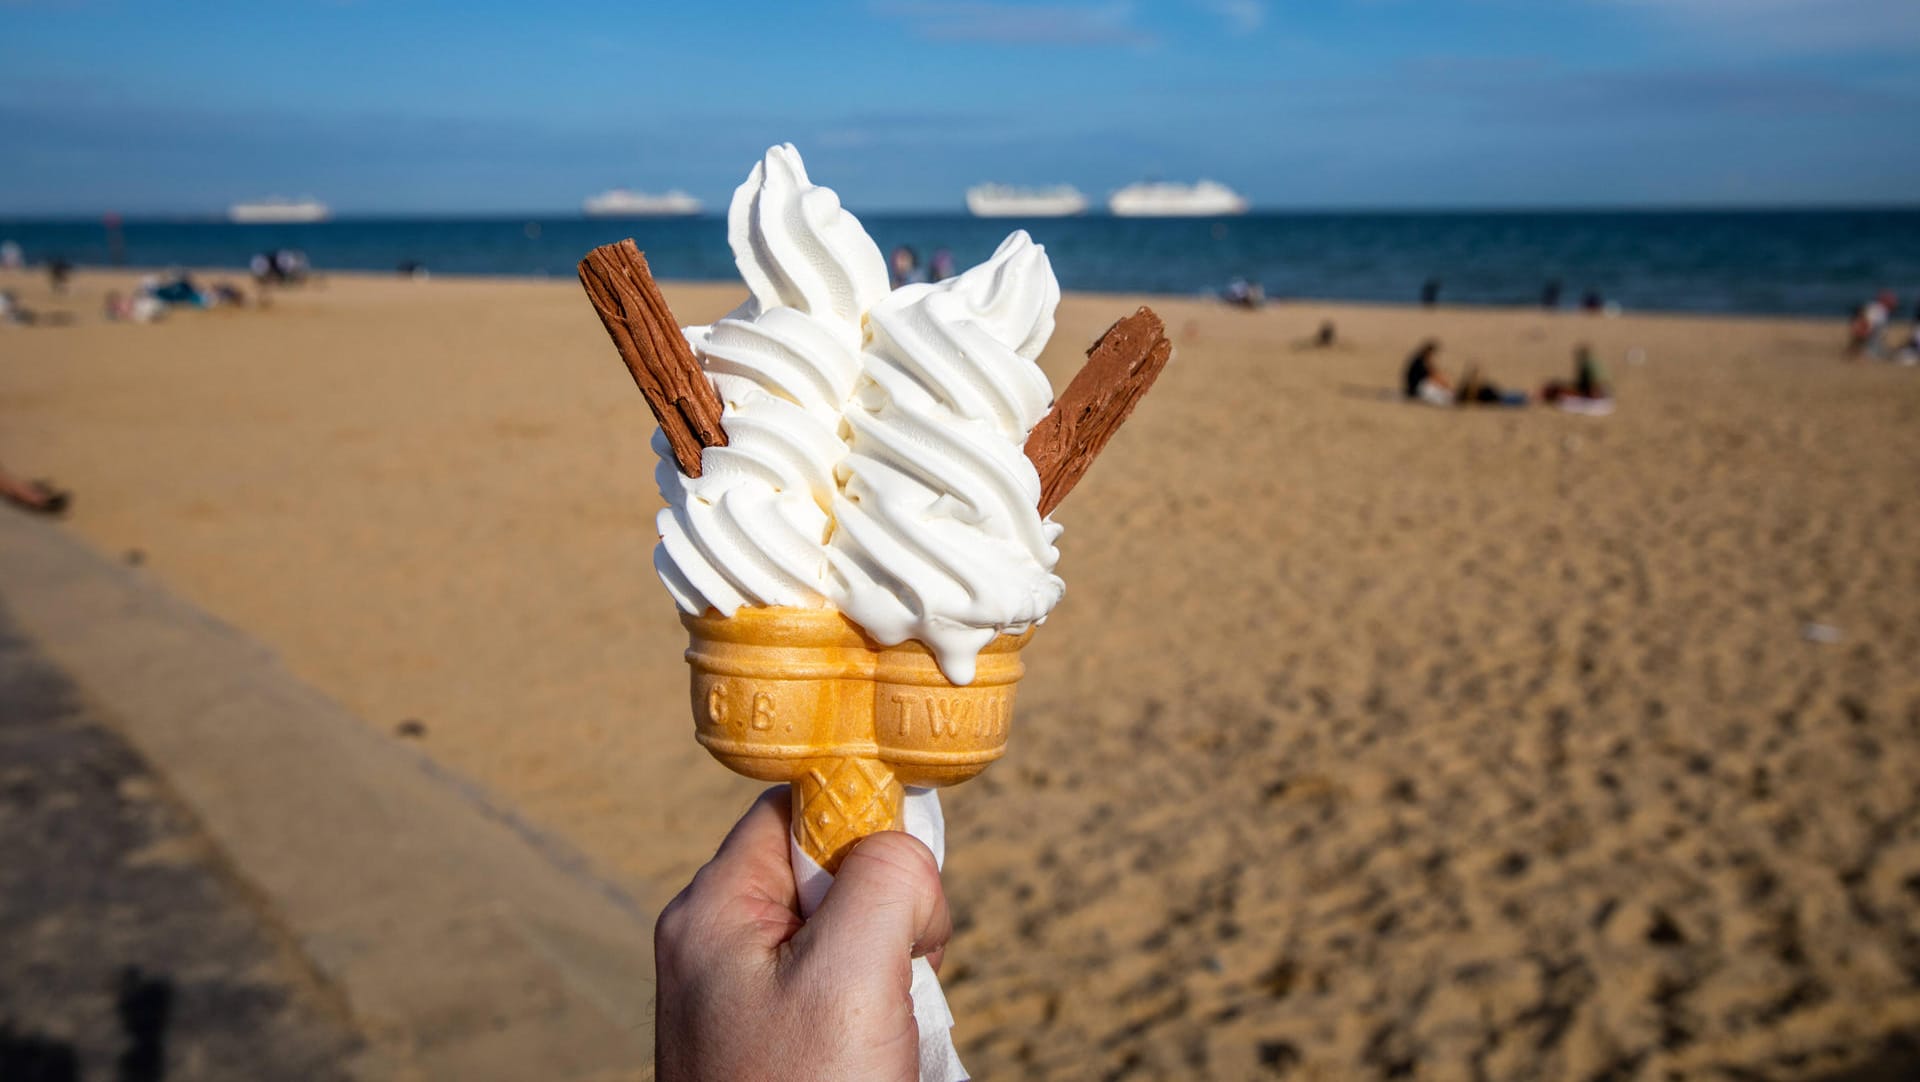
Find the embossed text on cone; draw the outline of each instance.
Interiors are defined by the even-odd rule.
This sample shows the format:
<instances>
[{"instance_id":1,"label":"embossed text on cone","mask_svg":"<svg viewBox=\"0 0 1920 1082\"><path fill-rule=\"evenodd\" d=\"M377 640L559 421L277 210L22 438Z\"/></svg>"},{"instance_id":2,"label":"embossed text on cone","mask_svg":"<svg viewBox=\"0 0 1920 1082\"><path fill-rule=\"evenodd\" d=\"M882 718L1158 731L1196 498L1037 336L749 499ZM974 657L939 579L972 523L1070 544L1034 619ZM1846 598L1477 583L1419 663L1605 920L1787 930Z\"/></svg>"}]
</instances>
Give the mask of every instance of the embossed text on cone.
<instances>
[{"instance_id":1,"label":"embossed text on cone","mask_svg":"<svg viewBox=\"0 0 1920 1082\"><path fill-rule=\"evenodd\" d=\"M1015 691L1024 670L1019 654L1033 632L998 636L980 653L975 681L961 688L945 680L931 654L917 641L881 647L835 609L741 608L734 616L681 616L692 641L687 652L697 739L721 762L744 776L792 784L794 837L811 858L832 873L852 844L874 832L900 828L904 786L942 787L970 779L1005 752Z\"/></svg>"}]
</instances>

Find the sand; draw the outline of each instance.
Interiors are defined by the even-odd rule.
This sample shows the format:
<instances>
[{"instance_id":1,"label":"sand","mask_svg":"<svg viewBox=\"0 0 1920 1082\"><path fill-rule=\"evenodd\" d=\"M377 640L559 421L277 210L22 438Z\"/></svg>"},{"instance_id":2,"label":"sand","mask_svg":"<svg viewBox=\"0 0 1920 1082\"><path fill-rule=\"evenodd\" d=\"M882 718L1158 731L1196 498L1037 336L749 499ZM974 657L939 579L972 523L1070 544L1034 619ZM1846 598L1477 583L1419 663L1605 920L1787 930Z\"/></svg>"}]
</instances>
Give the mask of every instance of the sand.
<instances>
[{"instance_id":1,"label":"sand","mask_svg":"<svg viewBox=\"0 0 1920 1082\"><path fill-rule=\"evenodd\" d=\"M945 973L966 1062L984 1078L1810 1078L1900 1052L1920 1017L1920 371L1839 363L1840 323L1291 305L1250 314L1195 300L1156 299L1180 351L1157 388L1060 512L1067 599L1032 645L1008 759L950 798L949 890L959 927ZM101 324L96 301L112 278L83 274L62 302L39 279L0 276L28 305L75 310L73 327L0 328L0 462L77 490L69 527L109 554L137 552L154 576L277 648L294 670L385 731L415 719L431 754L493 789L658 905L698 866L757 788L711 763L691 740L681 627L651 571L651 419L575 283L337 277L257 311L184 313L154 327ZM1521 387L1564 372L1574 343L1592 342L1621 386L1616 415L1434 410L1381 399L1413 343L1439 336L1449 371L1469 360ZM1044 366L1061 387L1094 334L1145 298L1069 295ZM689 323L722 314L739 290L691 285L667 293ZM1345 346L1296 350L1323 317L1338 321Z\"/></svg>"}]
</instances>

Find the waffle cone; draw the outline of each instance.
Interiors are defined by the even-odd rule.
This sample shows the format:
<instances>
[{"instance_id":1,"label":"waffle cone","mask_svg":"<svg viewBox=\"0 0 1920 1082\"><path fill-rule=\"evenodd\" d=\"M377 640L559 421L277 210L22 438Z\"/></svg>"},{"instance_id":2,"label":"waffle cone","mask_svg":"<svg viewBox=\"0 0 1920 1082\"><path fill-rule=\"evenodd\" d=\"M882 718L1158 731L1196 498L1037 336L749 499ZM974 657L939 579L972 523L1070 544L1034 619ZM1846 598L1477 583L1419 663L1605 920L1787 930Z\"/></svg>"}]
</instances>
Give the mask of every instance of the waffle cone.
<instances>
[{"instance_id":1,"label":"waffle cone","mask_svg":"<svg viewBox=\"0 0 1920 1082\"><path fill-rule=\"evenodd\" d=\"M1019 654L1034 632L998 636L979 653L975 680L964 688L948 682L925 645L912 641L889 647L875 643L837 609L741 608L732 616L681 616L692 640L687 652L697 739L722 763L747 777L791 783L794 835L803 850L830 873L856 841L880 830L900 829L904 786L945 787L971 778L1004 753L1015 691L1024 670Z\"/></svg>"}]
</instances>

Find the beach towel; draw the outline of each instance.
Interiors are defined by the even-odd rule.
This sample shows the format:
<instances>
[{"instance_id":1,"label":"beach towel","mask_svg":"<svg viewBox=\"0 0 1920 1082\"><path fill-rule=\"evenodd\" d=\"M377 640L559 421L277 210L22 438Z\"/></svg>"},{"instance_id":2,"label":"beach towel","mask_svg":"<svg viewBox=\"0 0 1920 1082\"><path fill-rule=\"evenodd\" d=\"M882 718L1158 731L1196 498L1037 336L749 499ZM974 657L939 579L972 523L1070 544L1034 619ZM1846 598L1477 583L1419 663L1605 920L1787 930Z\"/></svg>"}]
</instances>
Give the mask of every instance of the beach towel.
<instances>
[{"instance_id":1,"label":"beach towel","mask_svg":"<svg viewBox=\"0 0 1920 1082\"><path fill-rule=\"evenodd\" d=\"M1610 398L1592 398L1576 396L1562 396L1554 402L1561 411L1582 416L1601 417L1610 415L1614 409L1614 401Z\"/></svg>"}]
</instances>

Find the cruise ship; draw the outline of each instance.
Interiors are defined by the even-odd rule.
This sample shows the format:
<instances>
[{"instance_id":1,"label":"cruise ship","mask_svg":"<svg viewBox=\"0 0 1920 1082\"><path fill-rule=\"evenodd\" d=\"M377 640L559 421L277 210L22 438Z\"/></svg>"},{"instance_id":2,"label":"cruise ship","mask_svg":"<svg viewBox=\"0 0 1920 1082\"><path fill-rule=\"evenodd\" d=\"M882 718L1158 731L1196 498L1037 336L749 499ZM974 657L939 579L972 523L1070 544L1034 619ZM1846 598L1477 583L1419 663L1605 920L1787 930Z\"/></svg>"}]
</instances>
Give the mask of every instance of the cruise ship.
<instances>
[{"instance_id":1,"label":"cruise ship","mask_svg":"<svg viewBox=\"0 0 1920 1082\"><path fill-rule=\"evenodd\" d=\"M1062 217L1080 214L1087 208L1088 200L1079 190L1067 184L1041 188L1022 188L997 184L981 184L967 190L966 203L970 212L976 217Z\"/></svg>"},{"instance_id":2,"label":"cruise ship","mask_svg":"<svg viewBox=\"0 0 1920 1082\"><path fill-rule=\"evenodd\" d=\"M683 191L676 189L657 195L623 189L613 189L590 197L584 201L583 208L586 215L600 217L677 217L699 215L703 208L701 201Z\"/></svg>"},{"instance_id":3,"label":"cruise ship","mask_svg":"<svg viewBox=\"0 0 1920 1082\"><path fill-rule=\"evenodd\" d=\"M272 197L258 201L232 204L227 210L228 218L233 223L302 223L325 221L331 213L326 205L310 197L295 199Z\"/></svg>"},{"instance_id":4,"label":"cruise ship","mask_svg":"<svg viewBox=\"0 0 1920 1082\"><path fill-rule=\"evenodd\" d=\"M1202 180L1192 185L1168 182L1135 183L1114 193L1108 201L1111 214L1126 217L1180 217L1236 215L1247 211L1247 201L1228 187L1213 181Z\"/></svg>"}]
</instances>

